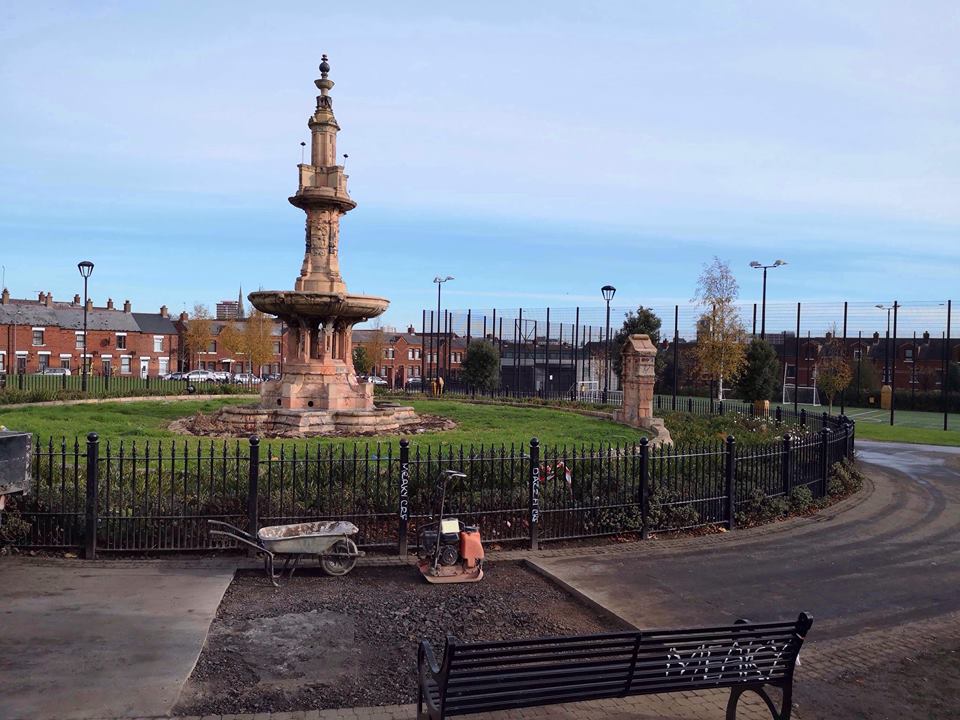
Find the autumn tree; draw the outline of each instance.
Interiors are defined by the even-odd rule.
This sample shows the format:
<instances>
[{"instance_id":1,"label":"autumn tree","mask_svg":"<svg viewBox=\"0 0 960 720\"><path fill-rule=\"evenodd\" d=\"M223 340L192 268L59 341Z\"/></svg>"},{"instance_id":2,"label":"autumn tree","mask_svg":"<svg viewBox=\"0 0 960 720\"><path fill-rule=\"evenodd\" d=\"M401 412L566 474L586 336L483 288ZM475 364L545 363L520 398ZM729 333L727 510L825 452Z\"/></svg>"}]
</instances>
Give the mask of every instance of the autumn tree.
<instances>
[{"instance_id":1,"label":"autumn tree","mask_svg":"<svg viewBox=\"0 0 960 720\"><path fill-rule=\"evenodd\" d=\"M213 325L209 309L201 303L196 303L193 309L193 315L188 319L184 337L185 346L191 358L202 352L206 352L213 337Z\"/></svg>"},{"instance_id":2,"label":"autumn tree","mask_svg":"<svg viewBox=\"0 0 960 720\"><path fill-rule=\"evenodd\" d=\"M844 350L843 343L837 337L835 324L826 335L827 339L820 353L820 359L817 364L817 388L828 398L828 412L832 413L833 402L836 395L846 389L850 384L853 378L853 373L844 356Z\"/></svg>"},{"instance_id":3,"label":"autumn tree","mask_svg":"<svg viewBox=\"0 0 960 720\"><path fill-rule=\"evenodd\" d=\"M697 292L693 300L702 310L697 322L697 339L694 354L698 370L704 378L717 381L717 398L723 400L725 380L733 382L738 378L746 362L745 341L747 335L735 304L739 293L739 286L728 264L715 256L711 264L705 266L698 280Z\"/></svg>"},{"instance_id":4,"label":"autumn tree","mask_svg":"<svg viewBox=\"0 0 960 720\"><path fill-rule=\"evenodd\" d=\"M250 365L250 371L254 373L254 368L262 370L263 365L270 363L273 359L275 354L274 349L275 338L273 333L275 326L273 318L254 308L250 311L243 325L242 351L246 356Z\"/></svg>"},{"instance_id":5,"label":"autumn tree","mask_svg":"<svg viewBox=\"0 0 960 720\"><path fill-rule=\"evenodd\" d=\"M363 342L363 346L366 350L367 355L369 359L364 373L373 372L377 365L381 365L384 358L384 352L387 347L387 343L386 336L383 330L378 327L369 332L368 339Z\"/></svg>"}]
</instances>

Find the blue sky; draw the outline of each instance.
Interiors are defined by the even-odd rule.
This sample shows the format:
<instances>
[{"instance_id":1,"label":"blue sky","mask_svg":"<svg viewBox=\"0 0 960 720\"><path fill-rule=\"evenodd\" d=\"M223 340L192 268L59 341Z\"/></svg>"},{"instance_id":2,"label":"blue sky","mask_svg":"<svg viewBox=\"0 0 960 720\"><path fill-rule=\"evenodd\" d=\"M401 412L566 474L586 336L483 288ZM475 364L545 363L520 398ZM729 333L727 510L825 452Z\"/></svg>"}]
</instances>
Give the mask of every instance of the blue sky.
<instances>
[{"instance_id":1,"label":"blue sky","mask_svg":"<svg viewBox=\"0 0 960 720\"><path fill-rule=\"evenodd\" d=\"M347 152L352 196L360 204L342 223L341 265L350 290L392 298L385 324L419 323L420 309L435 304L434 274L457 276L445 289L445 307L600 305L599 286L618 286L617 305L666 304L690 299L702 264L716 254L733 264L746 301L759 296L760 274L747 268L750 259L790 261L771 275L770 300L900 300L955 296L960 265L960 6L951 2L685 2L489 2L462 9L446 3L245 3L241 2L47 3L33 1L0 5L0 257L11 292L22 297L44 289L63 299L82 289L74 263L87 257L97 264L90 291L97 303L130 298L140 310L236 297L237 288L289 288L301 266L303 213L290 205L321 52L330 54L341 152Z\"/></svg>"}]
</instances>

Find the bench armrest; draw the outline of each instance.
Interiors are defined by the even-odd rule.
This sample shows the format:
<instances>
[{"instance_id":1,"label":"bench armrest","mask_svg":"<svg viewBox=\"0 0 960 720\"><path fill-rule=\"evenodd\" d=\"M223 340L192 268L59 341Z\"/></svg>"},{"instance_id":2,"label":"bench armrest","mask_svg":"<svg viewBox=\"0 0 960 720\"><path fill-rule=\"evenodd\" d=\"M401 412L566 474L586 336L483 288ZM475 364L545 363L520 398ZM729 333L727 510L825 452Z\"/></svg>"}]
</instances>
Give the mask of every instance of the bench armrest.
<instances>
[{"instance_id":1,"label":"bench armrest","mask_svg":"<svg viewBox=\"0 0 960 720\"><path fill-rule=\"evenodd\" d=\"M443 676L430 643L426 640L422 640L418 649L418 668L419 698L426 706L430 718L440 718L440 698L445 689L445 683L442 682ZM431 682L437 687L440 693L436 699L431 695L430 688Z\"/></svg>"}]
</instances>

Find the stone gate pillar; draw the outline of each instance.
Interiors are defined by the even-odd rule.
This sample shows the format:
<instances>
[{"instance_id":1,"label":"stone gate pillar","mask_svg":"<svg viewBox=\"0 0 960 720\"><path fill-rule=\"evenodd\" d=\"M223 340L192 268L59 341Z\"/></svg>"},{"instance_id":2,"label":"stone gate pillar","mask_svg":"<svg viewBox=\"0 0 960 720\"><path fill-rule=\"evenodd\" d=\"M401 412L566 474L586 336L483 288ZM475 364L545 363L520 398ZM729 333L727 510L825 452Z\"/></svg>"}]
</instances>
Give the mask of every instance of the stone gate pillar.
<instances>
[{"instance_id":1,"label":"stone gate pillar","mask_svg":"<svg viewBox=\"0 0 960 720\"><path fill-rule=\"evenodd\" d=\"M622 349L622 377L623 401L622 408L615 413L615 420L636 427L651 427L653 419L653 403L655 376L655 359L657 352L656 346L651 341L648 335L642 334L630 335Z\"/></svg>"}]
</instances>

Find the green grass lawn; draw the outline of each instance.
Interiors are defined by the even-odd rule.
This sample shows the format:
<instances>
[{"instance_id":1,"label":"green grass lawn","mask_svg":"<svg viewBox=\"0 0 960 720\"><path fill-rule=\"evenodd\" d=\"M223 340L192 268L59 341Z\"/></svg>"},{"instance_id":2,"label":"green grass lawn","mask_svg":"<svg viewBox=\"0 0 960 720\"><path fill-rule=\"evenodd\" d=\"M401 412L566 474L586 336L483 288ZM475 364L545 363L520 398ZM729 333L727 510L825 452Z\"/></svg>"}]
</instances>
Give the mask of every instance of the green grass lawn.
<instances>
[{"instance_id":1,"label":"green grass lawn","mask_svg":"<svg viewBox=\"0 0 960 720\"><path fill-rule=\"evenodd\" d=\"M421 413L451 417L459 426L451 431L418 434L409 438L417 445L439 447L510 443L525 444L535 436L545 445L637 442L642 435L638 431L609 421L542 407L524 408L496 405L479 405L447 400L418 399L410 403ZM202 400L170 400L124 403L108 402L87 405L43 406L6 410L0 407L0 424L12 429L33 432L45 441L49 438L82 438L89 432L96 431L102 440L152 440L189 437L170 432L165 428L171 420L201 411L208 414L225 405L250 403L249 399L217 398ZM318 438L309 440L276 439L265 442L303 445L352 443L350 438ZM401 435L358 438L361 443L383 441L398 442Z\"/></svg>"}]
</instances>

